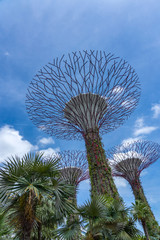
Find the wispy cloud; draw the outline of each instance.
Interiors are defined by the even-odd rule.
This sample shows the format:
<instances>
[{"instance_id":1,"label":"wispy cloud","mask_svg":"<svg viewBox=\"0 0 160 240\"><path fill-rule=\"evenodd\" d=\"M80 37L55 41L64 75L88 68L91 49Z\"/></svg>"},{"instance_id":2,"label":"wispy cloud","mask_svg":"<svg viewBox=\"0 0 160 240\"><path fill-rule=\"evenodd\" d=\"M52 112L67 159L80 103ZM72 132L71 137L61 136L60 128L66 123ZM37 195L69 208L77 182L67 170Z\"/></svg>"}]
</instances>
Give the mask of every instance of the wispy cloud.
<instances>
[{"instance_id":1,"label":"wispy cloud","mask_svg":"<svg viewBox=\"0 0 160 240\"><path fill-rule=\"evenodd\" d=\"M6 56L10 56L10 54L7 50L6 52L4 52L5 57Z\"/></svg>"},{"instance_id":2,"label":"wispy cloud","mask_svg":"<svg viewBox=\"0 0 160 240\"><path fill-rule=\"evenodd\" d=\"M138 118L135 123L135 128L142 128L144 125L144 118L142 117L140 118Z\"/></svg>"},{"instance_id":3,"label":"wispy cloud","mask_svg":"<svg viewBox=\"0 0 160 240\"><path fill-rule=\"evenodd\" d=\"M130 144L141 139L141 137L137 137L133 138L129 138L125 139L122 141L122 145Z\"/></svg>"},{"instance_id":4,"label":"wispy cloud","mask_svg":"<svg viewBox=\"0 0 160 240\"><path fill-rule=\"evenodd\" d=\"M46 145L50 144L54 144L55 143L53 139L51 138L53 137L48 137L50 138L43 138L39 140L39 144Z\"/></svg>"},{"instance_id":5,"label":"wispy cloud","mask_svg":"<svg viewBox=\"0 0 160 240\"><path fill-rule=\"evenodd\" d=\"M160 104L154 104L151 109L153 112L153 118L158 118L160 115Z\"/></svg>"},{"instance_id":6,"label":"wispy cloud","mask_svg":"<svg viewBox=\"0 0 160 240\"><path fill-rule=\"evenodd\" d=\"M114 181L117 187L124 187L122 188L127 187L127 183L125 179L119 177L115 177L117 178L114 178Z\"/></svg>"},{"instance_id":7,"label":"wispy cloud","mask_svg":"<svg viewBox=\"0 0 160 240\"><path fill-rule=\"evenodd\" d=\"M158 129L158 127L148 126L138 129L135 129L134 134L136 136L142 135L145 134L149 134L154 131Z\"/></svg>"},{"instance_id":8,"label":"wispy cloud","mask_svg":"<svg viewBox=\"0 0 160 240\"><path fill-rule=\"evenodd\" d=\"M58 148L54 148L56 149L50 148L46 149L43 149L38 152L45 154L44 155L44 156L49 157L56 155L57 155L57 153L61 150Z\"/></svg>"},{"instance_id":9,"label":"wispy cloud","mask_svg":"<svg viewBox=\"0 0 160 240\"><path fill-rule=\"evenodd\" d=\"M142 118L138 118L135 123L134 133L133 133L135 137L137 137L141 135L144 135L149 134L158 129L158 127L152 126L145 126L144 122L144 118L140 117Z\"/></svg>"}]
</instances>

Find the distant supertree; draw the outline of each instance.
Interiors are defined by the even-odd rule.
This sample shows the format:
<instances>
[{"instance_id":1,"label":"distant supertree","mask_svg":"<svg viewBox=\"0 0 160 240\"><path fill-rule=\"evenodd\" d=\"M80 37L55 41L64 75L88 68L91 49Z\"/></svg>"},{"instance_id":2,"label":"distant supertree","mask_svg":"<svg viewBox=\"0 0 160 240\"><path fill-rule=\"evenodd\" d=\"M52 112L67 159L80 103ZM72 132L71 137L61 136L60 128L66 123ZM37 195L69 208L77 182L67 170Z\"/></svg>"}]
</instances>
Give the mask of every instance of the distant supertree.
<instances>
[{"instance_id":1,"label":"distant supertree","mask_svg":"<svg viewBox=\"0 0 160 240\"><path fill-rule=\"evenodd\" d=\"M157 227L158 229L158 224L155 219L154 215L151 209L144 193L143 188L141 184L140 175L143 170L147 168L153 163L160 158L160 145L149 141L144 141L140 140L138 141L134 141L130 143L120 145L113 148L107 151L107 154L109 158L113 176L121 177L127 180L129 183L131 187L136 200L140 200L142 202L147 206L149 214L149 216L147 220L147 224L149 229L150 234L153 234L156 229Z\"/></svg>"},{"instance_id":2,"label":"distant supertree","mask_svg":"<svg viewBox=\"0 0 160 240\"><path fill-rule=\"evenodd\" d=\"M92 190L92 192L105 193L112 197L118 196L117 190L111 175L110 167L109 167L101 141L100 134L104 134L113 130L122 124L129 116L136 106L138 102L140 94L140 88L137 74L133 68L124 60L114 56L114 55L99 51L81 52L74 52L67 57L57 58L41 69L30 84L27 96L26 105L29 116L35 125L50 135L54 135L59 138L68 139L79 139L84 138L86 146Z\"/></svg>"},{"instance_id":3,"label":"distant supertree","mask_svg":"<svg viewBox=\"0 0 160 240\"><path fill-rule=\"evenodd\" d=\"M88 165L86 156L85 152L79 151L73 151L67 150L69 151L61 151L59 155L60 155L60 160L59 165L61 178L67 183L75 187L75 201L76 199L76 193L78 185L83 181L89 179Z\"/></svg>"},{"instance_id":4,"label":"distant supertree","mask_svg":"<svg viewBox=\"0 0 160 240\"><path fill-rule=\"evenodd\" d=\"M68 184L72 185L74 188L74 193L70 198L70 200L74 207L77 207L77 197L76 192L77 194L77 189L80 183L81 182L85 180L89 179L88 165L86 156L85 152L79 151L71 151L67 150L69 151L64 151L60 152L60 160L59 164L60 172L60 177ZM73 214L72 213L69 217L68 215L67 223L69 224L74 222L78 220L79 219L77 215ZM76 240L80 239L81 233L80 234L80 229L78 229L76 234L74 238Z\"/></svg>"}]
</instances>

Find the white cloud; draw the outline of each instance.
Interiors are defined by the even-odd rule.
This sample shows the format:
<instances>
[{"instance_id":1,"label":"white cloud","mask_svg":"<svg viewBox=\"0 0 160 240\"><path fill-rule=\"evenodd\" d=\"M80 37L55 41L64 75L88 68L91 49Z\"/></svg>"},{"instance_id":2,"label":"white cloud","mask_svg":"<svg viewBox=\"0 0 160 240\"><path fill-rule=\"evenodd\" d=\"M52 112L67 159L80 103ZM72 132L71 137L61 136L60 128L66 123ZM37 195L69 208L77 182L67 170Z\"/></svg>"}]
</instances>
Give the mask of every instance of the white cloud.
<instances>
[{"instance_id":1,"label":"white cloud","mask_svg":"<svg viewBox=\"0 0 160 240\"><path fill-rule=\"evenodd\" d=\"M114 181L117 187L127 187L127 183L125 179L118 177L117 177L113 179L115 180Z\"/></svg>"},{"instance_id":2,"label":"white cloud","mask_svg":"<svg viewBox=\"0 0 160 240\"><path fill-rule=\"evenodd\" d=\"M33 145L28 141L23 138L24 137L20 135L19 131L16 130L12 127L8 125L6 125L1 128L0 129L0 162L7 160L8 158L9 157L17 155L20 157L21 157L25 154L31 151L36 151L38 150L38 146L36 144L35 146ZM46 149L39 150L39 152L43 152L45 156L51 156L56 154L61 150L58 148L54 148L56 149L50 148ZM55 143L54 142L52 138L43 138L39 141L44 144L53 143Z\"/></svg>"},{"instance_id":3,"label":"white cloud","mask_svg":"<svg viewBox=\"0 0 160 240\"><path fill-rule=\"evenodd\" d=\"M160 104L154 104L152 108L151 109L153 112L153 118L158 118L160 115Z\"/></svg>"},{"instance_id":4,"label":"white cloud","mask_svg":"<svg viewBox=\"0 0 160 240\"><path fill-rule=\"evenodd\" d=\"M142 117L140 118L138 118L135 123L134 134L133 132L134 136L138 137L139 135L148 134L149 134L154 131L158 129L158 127L150 126L145 126L144 122L144 118Z\"/></svg>"},{"instance_id":5,"label":"white cloud","mask_svg":"<svg viewBox=\"0 0 160 240\"><path fill-rule=\"evenodd\" d=\"M146 127L142 127L144 128L137 129L134 131L134 135L136 136L144 134L149 134L154 131L158 129L158 127L148 126Z\"/></svg>"},{"instance_id":6,"label":"white cloud","mask_svg":"<svg viewBox=\"0 0 160 240\"><path fill-rule=\"evenodd\" d=\"M53 139L51 138L53 137L48 137L50 138L43 138L39 140L39 143L45 145L50 144L54 144L55 143Z\"/></svg>"},{"instance_id":7,"label":"white cloud","mask_svg":"<svg viewBox=\"0 0 160 240\"><path fill-rule=\"evenodd\" d=\"M19 131L16 130L10 126L6 125L1 128L0 129L0 162L1 162L12 156L17 155L21 157L28 152L32 151L33 150L37 150L37 146L33 146L30 142L22 138L24 137L20 135Z\"/></svg>"},{"instance_id":8,"label":"white cloud","mask_svg":"<svg viewBox=\"0 0 160 240\"><path fill-rule=\"evenodd\" d=\"M121 104L121 106L127 109L128 108L133 105L136 101L134 98L127 98L127 100L124 100Z\"/></svg>"},{"instance_id":9,"label":"white cloud","mask_svg":"<svg viewBox=\"0 0 160 240\"><path fill-rule=\"evenodd\" d=\"M144 125L144 118L142 117L140 118L138 118L135 123L135 128L142 128Z\"/></svg>"},{"instance_id":10,"label":"white cloud","mask_svg":"<svg viewBox=\"0 0 160 240\"><path fill-rule=\"evenodd\" d=\"M123 87L119 86L115 86L112 91L114 95L115 94L119 94L123 93L124 89Z\"/></svg>"},{"instance_id":11,"label":"white cloud","mask_svg":"<svg viewBox=\"0 0 160 240\"><path fill-rule=\"evenodd\" d=\"M60 150L59 148L54 148L56 149L50 148L46 149L43 149L38 152L43 153L44 153L44 156L48 157L52 156L57 155Z\"/></svg>"},{"instance_id":12,"label":"white cloud","mask_svg":"<svg viewBox=\"0 0 160 240\"><path fill-rule=\"evenodd\" d=\"M122 141L122 145L130 144L141 139L141 137L137 137L133 138L129 138L125 139Z\"/></svg>"}]
</instances>

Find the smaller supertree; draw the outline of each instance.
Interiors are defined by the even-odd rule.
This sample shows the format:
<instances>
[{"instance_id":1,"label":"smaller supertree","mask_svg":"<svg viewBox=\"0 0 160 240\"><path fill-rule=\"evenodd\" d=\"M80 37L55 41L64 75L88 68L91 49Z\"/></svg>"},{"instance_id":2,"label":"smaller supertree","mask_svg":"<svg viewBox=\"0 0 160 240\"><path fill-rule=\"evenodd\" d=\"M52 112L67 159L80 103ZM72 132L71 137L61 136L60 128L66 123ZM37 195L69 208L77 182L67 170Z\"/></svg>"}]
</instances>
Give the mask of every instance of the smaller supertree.
<instances>
[{"instance_id":1,"label":"smaller supertree","mask_svg":"<svg viewBox=\"0 0 160 240\"><path fill-rule=\"evenodd\" d=\"M77 207L77 196L76 196L78 185L83 181L89 179L89 175L88 166L87 160L85 152L77 151L73 151L67 150L69 151L64 151L60 152L60 160L59 164L60 170L60 176L65 182L66 183L72 185L74 188L74 192L73 196L71 196L69 200L70 200L74 207ZM72 224L78 221L79 223L79 218L74 214L69 215L67 221L68 228L70 228L70 224ZM79 225L79 229L76 229L76 233L74 239L77 240L81 239L80 227Z\"/></svg>"},{"instance_id":2,"label":"smaller supertree","mask_svg":"<svg viewBox=\"0 0 160 240\"><path fill-rule=\"evenodd\" d=\"M60 163L59 161L60 174L61 178L67 183L71 185L75 188L75 193L72 199L75 205L77 204L76 196L76 192L79 184L83 181L89 179L89 175L88 166L87 160L85 152L77 151L73 151L67 150L69 151L64 151L60 152Z\"/></svg>"},{"instance_id":3,"label":"smaller supertree","mask_svg":"<svg viewBox=\"0 0 160 240\"><path fill-rule=\"evenodd\" d=\"M156 232L156 228L158 231L158 224L155 219L154 215L150 207L145 195L141 184L140 175L142 171L148 167L157 160L160 156L160 145L152 142L139 140L140 141L133 141L133 142L117 146L107 151L109 158L113 176L121 177L127 180L129 183L131 187L136 200L139 200L147 206L149 214L147 220L146 218L148 228L151 235Z\"/></svg>"}]
</instances>

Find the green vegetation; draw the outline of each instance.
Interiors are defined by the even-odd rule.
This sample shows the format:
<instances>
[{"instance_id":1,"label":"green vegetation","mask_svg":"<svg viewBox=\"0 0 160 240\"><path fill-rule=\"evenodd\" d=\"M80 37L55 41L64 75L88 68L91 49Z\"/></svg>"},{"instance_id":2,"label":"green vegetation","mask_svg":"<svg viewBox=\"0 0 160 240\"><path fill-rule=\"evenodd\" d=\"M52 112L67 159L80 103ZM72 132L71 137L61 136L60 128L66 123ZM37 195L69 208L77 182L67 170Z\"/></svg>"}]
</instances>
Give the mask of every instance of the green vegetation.
<instances>
[{"instance_id":1,"label":"green vegetation","mask_svg":"<svg viewBox=\"0 0 160 240\"><path fill-rule=\"evenodd\" d=\"M62 218L73 209L70 203L67 199L72 193L72 187L65 184L59 180L58 176L57 159L51 159L45 160L41 154L28 154L21 159L17 157L10 159L6 162L0 170L0 185L1 191L0 195L1 201L3 205L4 212L8 213L6 222L12 226L14 230L16 236L20 239L31 239L31 234L33 230L38 231L38 235L41 236L42 227L42 223L45 222L45 216L46 214L48 219L54 217L55 215L55 219ZM48 201L52 201L51 206L49 210L50 214L48 215L45 209L45 205L50 202ZM58 221L53 224L52 220L53 229L57 225ZM52 217L49 215L52 215L52 211L55 211ZM39 213L42 212L43 216ZM53 204L54 208L51 208Z\"/></svg>"},{"instance_id":2,"label":"green vegetation","mask_svg":"<svg viewBox=\"0 0 160 240\"><path fill-rule=\"evenodd\" d=\"M131 209L126 208L122 202L106 195L93 195L91 200L89 200L79 207L74 207L70 199L74 192L73 187L60 180L60 172L58 168L58 159L55 158L45 159L42 154L28 154L21 158L17 157L13 157L3 164L0 170L0 185L1 191L0 195L1 201L0 224L0 239L5 240L13 239L20 240L74 240L141 240L145 239L150 240L159 240L158 236L151 237L148 233L148 228L146 221L149 213L145 205L139 200L134 204ZM146 238L143 237L141 233L137 228L135 224L137 220L142 224ZM74 216L70 221L67 220L69 216Z\"/></svg>"},{"instance_id":3,"label":"green vegetation","mask_svg":"<svg viewBox=\"0 0 160 240\"><path fill-rule=\"evenodd\" d=\"M91 182L91 190L93 194L93 195L97 193L103 194L107 194L108 196L113 198L120 199L118 192L112 177L111 169L108 162L107 162L104 149L99 135L99 131L100 130L96 129L94 130L96 131L88 133L85 137L85 141L87 152L87 157L89 165L89 170Z\"/></svg>"}]
</instances>

